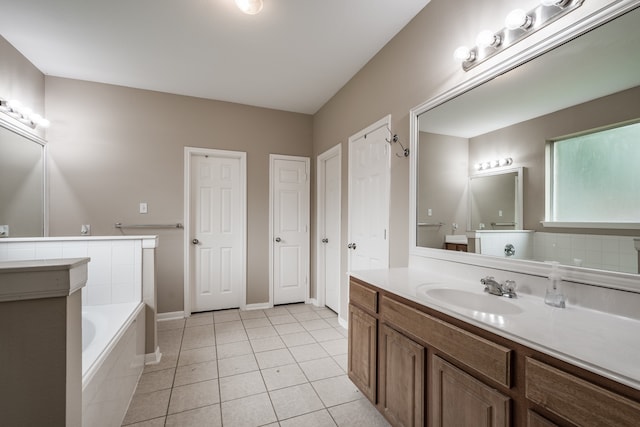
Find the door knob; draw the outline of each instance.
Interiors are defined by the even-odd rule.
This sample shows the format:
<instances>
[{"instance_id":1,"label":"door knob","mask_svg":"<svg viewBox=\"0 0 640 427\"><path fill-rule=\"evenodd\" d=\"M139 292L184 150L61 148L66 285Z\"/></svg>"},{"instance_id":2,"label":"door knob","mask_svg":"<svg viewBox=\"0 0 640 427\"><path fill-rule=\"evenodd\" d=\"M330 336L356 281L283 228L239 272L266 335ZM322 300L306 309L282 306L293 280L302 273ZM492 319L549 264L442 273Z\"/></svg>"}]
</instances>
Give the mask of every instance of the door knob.
<instances>
[{"instance_id":1,"label":"door knob","mask_svg":"<svg viewBox=\"0 0 640 427\"><path fill-rule=\"evenodd\" d=\"M192 244L196 245L199 244L199 240L195 238L192 240Z\"/></svg>"},{"instance_id":2,"label":"door knob","mask_svg":"<svg viewBox=\"0 0 640 427\"><path fill-rule=\"evenodd\" d=\"M281 242L281 238L280 237L276 237L275 240L275 242Z\"/></svg>"},{"instance_id":3,"label":"door knob","mask_svg":"<svg viewBox=\"0 0 640 427\"><path fill-rule=\"evenodd\" d=\"M355 250L356 248L356 243L352 243L352 249Z\"/></svg>"},{"instance_id":4,"label":"door knob","mask_svg":"<svg viewBox=\"0 0 640 427\"><path fill-rule=\"evenodd\" d=\"M322 243L328 243L329 239L328 241L328 238L323 238L322 241Z\"/></svg>"}]
</instances>

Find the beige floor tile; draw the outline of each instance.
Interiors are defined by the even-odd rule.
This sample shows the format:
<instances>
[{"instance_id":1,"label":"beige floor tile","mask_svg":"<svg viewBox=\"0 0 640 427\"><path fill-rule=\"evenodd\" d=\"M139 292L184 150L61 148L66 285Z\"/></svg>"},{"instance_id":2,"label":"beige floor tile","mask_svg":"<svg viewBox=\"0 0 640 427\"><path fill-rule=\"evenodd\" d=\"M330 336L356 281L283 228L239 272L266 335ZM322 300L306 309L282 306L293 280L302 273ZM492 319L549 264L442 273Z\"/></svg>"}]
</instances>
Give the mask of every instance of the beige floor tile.
<instances>
[{"instance_id":1,"label":"beige floor tile","mask_svg":"<svg viewBox=\"0 0 640 427\"><path fill-rule=\"evenodd\" d=\"M145 365L143 372L145 373L157 371L164 370L171 368L175 368L178 362L178 352L172 353L165 353L161 347L162 355L160 362L153 364Z\"/></svg>"},{"instance_id":2,"label":"beige floor tile","mask_svg":"<svg viewBox=\"0 0 640 427\"><path fill-rule=\"evenodd\" d=\"M140 378L135 392L139 394L148 393L165 389L170 389L173 385L174 375L177 369L173 368L143 373Z\"/></svg>"},{"instance_id":3,"label":"beige floor tile","mask_svg":"<svg viewBox=\"0 0 640 427\"><path fill-rule=\"evenodd\" d=\"M284 314L269 317L271 324L276 325L283 324L296 323L297 321L290 313L286 312L282 313Z\"/></svg>"},{"instance_id":4,"label":"beige floor tile","mask_svg":"<svg viewBox=\"0 0 640 427\"><path fill-rule=\"evenodd\" d=\"M217 360L183 366L177 368L173 387L214 379L218 377L217 366Z\"/></svg>"},{"instance_id":5,"label":"beige floor tile","mask_svg":"<svg viewBox=\"0 0 640 427\"><path fill-rule=\"evenodd\" d=\"M337 318L337 313L327 308L323 307L313 311L315 311L321 318L329 319L334 318L338 319Z\"/></svg>"},{"instance_id":6,"label":"beige floor tile","mask_svg":"<svg viewBox=\"0 0 640 427\"><path fill-rule=\"evenodd\" d=\"M274 327L278 333L279 335L283 335L295 333L303 332L307 331L297 322L296 323L292 323L278 324L274 325Z\"/></svg>"},{"instance_id":7,"label":"beige floor tile","mask_svg":"<svg viewBox=\"0 0 640 427\"><path fill-rule=\"evenodd\" d=\"M279 420L282 420L323 409L323 404L309 383L285 388L269 392L276 413Z\"/></svg>"},{"instance_id":8,"label":"beige floor tile","mask_svg":"<svg viewBox=\"0 0 640 427\"><path fill-rule=\"evenodd\" d=\"M278 336L277 332L273 326L269 325L269 326L250 329L247 329L247 335L251 341L253 339L265 338L269 337Z\"/></svg>"},{"instance_id":9,"label":"beige floor tile","mask_svg":"<svg viewBox=\"0 0 640 427\"><path fill-rule=\"evenodd\" d=\"M228 310L218 311L214 312L214 323L221 323L225 322L241 320L238 309Z\"/></svg>"},{"instance_id":10,"label":"beige floor tile","mask_svg":"<svg viewBox=\"0 0 640 427\"><path fill-rule=\"evenodd\" d=\"M320 342L320 344L326 352L332 356L342 354L346 354L348 351L348 342L347 338L342 338L342 339L326 341Z\"/></svg>"},{"instance_id":11,"label":"beige floor tile","mask_svg":"<svg viewBox=\"0 0 640 427\"><path fill-rule=\"evenodd\" d=\"M332 407L328 409L333 418L340 427L388 427L390 425L378 411L373 406L367 399L360 399L355 401Z\"/></svg>"},{"instance_id":12,"label":"beige floor tile","mask_svg":"<svg viewBox=\"0 0 640 427\"><path fill-rule=\"evenodd\" d=\"M216 346L208 346L199 348L182 350L180 354L178 362L178 366L183 366L196 363L200 363L210 361L216 359Z\"/></svg>"},{"instance_id":13,"label":"beige floor tile","mask_svg":"<svg viewBox=\"0 0 640 427\"><path fill-rule=\"evenodd\" d=\"M123 425L130 424L137 422L149 420L160 417L164 417L167 412L171 390L167 389L150 393L142 394L134 394L133 398L124 419Z\"/></svg>"},{"instance_id":14,"label":"beige floor tile","mask_svg":"<svg viewBox=\"0 0 640 427\"><path fill-rule=\"evenodd\" d=\"M306 376L310 381L314 381L327 378L344 375L345 371L330 357L326 358L311 360L300 363L300 367Z\"/></svg>"},{"instance_id":15,"label":"beige floor tile","mask_svg":"<svg viewBox=\"0 0 640 427\"><path fill-rule=\"evenodd\" d=\"M283 340L287 347L292 347L316 343L315 339L309 333L305 331L306 332L301 332L284 335L281 336L282 340Z\"/></svg>"},{"instance_id":16,"label":"beige floor tile","mask_svg":"<svg viewBox=\"0 0 640 427\"><path fill-rule=\"evenodd\" d=\"M193 315L186 319L185 327L187 328L196 326L209 325L213 325L213 316L210 312L206 314L201 314Z\"/></svg>"},{"instance_id":17,"label":"beige floor tile","mask_svg":"<svg viewBox=\"0 0 640 427\"><path fill-rule=\"evenodd\" d=\"M335 328L343 337L348 338L348 329L345 328L341 326Z\"/></svg>"},{"instance_id":18,"label":"beige floor tile","mask_svg":"<svg viewBox=\"0 0 640 427\"><path fill-rule=\"evenodd\" d=\"M302 312L296 312L292 313L293 316L297 321L302 322L300 321L316 320L321 318L316 312L312 311L304 311Z\"/></svg>"},{"instance_id":19,"label":"beige floor tile","mask_svg":"<svg viewBox=\"0 0 640 427\"><path fill-rule=\"evenodd\" d=\"M308 382L307 378L298 365L294 363L294 364L285 365L262 370L262 375L268 391L270 391L296 385L302 384Z\"/></svg>"},{"instance_id":20,"label":"beige floor tile","mask_svg":"<svg viewBox=\"0 0 640 427\"><path fill-rule=\"evenodd\" d=\"M168 415L181 412L188 410L210 405L220 402L219 390L218 385L218 380L210 380L173 388L169 405Z\"/></svg>"},{"instance_id":21,"label":"beige floor tile","mask_svg":"<svg viewBox=\"0 0 640 427\"><path fill-rule=\"evenodd\" d=\"M288 310L283 306L278 306L269 309L265 309L264 312L266 316L270 318L273 317L277 316L288 315L290 314Z\"/></svg>"},{"instance_id":22,"label":"beige floor tile","mask_svg":"<svg viewBox=\"0 0 640 427\"><path fill-rule=\"evenodd\" d=\"M216 342L219 344L224 344L248 340L247 334L244 329L240 330L236 330L220 332L216 332Z\"/></svg>"},{"instance_id":23,"label":"beige floor tile","mask_svg":"<svg viewBox=\"0 0 640 427\"><path fill-rule=\"evenodd\" d=\"M216 345L215 344L213 325L201 325L185 328L182 343L181 350L205 347Z\"/></svg>"},{"instance_id":24,"label":"beige floor tile","mask_svg":"<svg viewBox=\"0 0 640 427\"><path fill-rule=\"evenodd\" d=\"M155 418L150 420L139 422L140 423L127 424L127 427L164 427L165 425L165 417L161 417L159 418Z\"/></svg>"},{"instance_id":25,"label":"beige floor tile","mask_svg":"<svg viewBox=\"0 0 640 427\"><path fill-rule=\"evenodd\" d=\"M301 304L293 304L284 306L288 309L287 310L292 314L295 313L308 312L313 310L313 305L309 304L299 303Z\"/></svg>"},{"instance_id":26,"label":"beige floor tile","mask_svg":"<svg viewBox=\"0 0 640 427\"><path fill-rule=\"evenodd\" d=\"M214 326L216 334L224 332L234 331L238 331L238 330L242 331L245 329L242 321L238 320L237 321L233 321L215 324Z\"/></svg>"},{"instance_id":27,"label":"beige floor tile","mask_svg":"<svg viewBox=\"0 0 640 427\"><path fill-rule=\"evenodd\" d=\"M159 321L157 323L157 330L158 332L162 331L178 329L183 329L185 324L185 319L171 319L173 320Z\"/></svg>"},{"instance_id":28,"label":"beige floor tile","mask_svg":"<svg viewBox=\"0 0 640 427\"><path fill-rule=\"evenodd\" d=\"M308 331L316 330L320 329L331 328L331 325L323 319L315 319L317 320L313 320L301 321L300 324Z\"/></svg>"},{"instance_id":29,"label":"beige floor tile","mask_svg":"<svg viewBox=\"0 0 640 427\"><path fill-rule=\"evenodd\" d=\"M220 404L215 404L171 415L166 418L166 427L200 427L204 426L211 427L222 427Z\"/></svg>"},{"instance_id":30,"label":"beige floor tile","mask_svg":"<svg viewBox=\"0 0 640 427\"><path fill-rule=\"evenodd\" d=\"M244 319L249 319L266 318L266 314L265 314L264 310L248 310L244 311L240 311L239 314L241 318L241 319L246 320Z\"/></svg>"},{"instance_id":31,"label":"beige floor tile","mask_svg":"<svg viewBox=\"0 0 640 427\"><path fill-rule=\"evenodd\" d=\"M265 327L270 327L271 323L267 317L266 316L261 318L257 318L243 319L243 324L246 330L251 329Z\"/></svg>"},{"instance_id":32,"label":"beige floor tile","mask_svg":"<svg viewBox=\"0 0 640 427\"><path fill-rule=\"evenodd\" d=\"M263 393L267 391L260 371L255 371L242 374L226 377L220 379L220 388L221 400L224 402L252 395Z\"/></svg>"},{"instance_id":33,"label":"beige floor tile","mask_svg":"<svg viewBox=\"0 0 640 427\"><path fill-rule=\"evenodd\" d=\"M344 338L340 333L333 328L329 328L325 329L311 330L309 333L313 336L316 341L320 342L340 339Z\"/></svg>"},{"instance_id":34,"label":"beige floor tile","mask_svg":"<svg viewBox=\"0 0 640 427\"><path fill-rule=\"evenodd\" d=\"M254 352L260 352L278 349L286 347L280 336L273 336L271 337L261 338L250 340L250 342Z\"/></svg>"},{"instance_id":35,"label":"beige floor tile","mask_svg":"<svg viewBox=\"0 0 640 427\"><path fill-rule=\"evenodd\" d=\"M217 347L217 353L218 359L224 359L244 355L252 353L252 348L249 341L241 341L232 343L224 344L219 344Z\"/></svg>"},{"instance_id":36,"label":"beige floor tile","mask_svg":"<svg viewBox=\"0 0 640 427\"><path fill-rule=\"evenodd\" d=\"M295 360L287 348L283 349L279 349L262 352L255 353L255 356L260 369L267 369L288 364L295 363Z\"/></svg>"},{"instance_id":37,"label":"beige floor tile","mask_svg":"<svg viewBox=\"0 0 640 427\"><path fill-rule=\"evenodd\" d=\"M328 323L334 328L338 328L338 327L342 328L337 317L338 316L333 315L335 316L323 318L323 320L324 320Z\"/></svg>"},{"instance_id":38,"label":"beige floor tile","mask_svg":"<svg viewBox=\"0 0 640 427\"><path fill-rule=\"evenodd\" d=\"M239 356L232 358L218 360L218 372L220 377L224 377L259 370L254 354L248 354L246 355Z\"/></svg>"},{"instance_id":39,"label":"beige floor tile","mask_svg":"<svg viewBox=\"0 0 640 427\"><path fill-rule=\"evenodd\" d=\"M363 398L363 396L354 384L350 381L346 375L329 378L316 381L311 383L313 387L322 400L325 406L329 407L356 400Z\"/></svg>"},{"instance_id":40,"label":"beige floor tile","mask_svg":"<svg viewBox=\"0 0 640 427\"><path fill-rule=\"evenodd\" d=\"M310 413L280 421L280 427L298 427L302 426L307 427L335 427L336 425L327 409L322 410Z\"/></svg>"},{"instance_id":41,"label":"beige floor tile","mask_svg":"<svg viewBox=\"0 0 640 427\"><path fill-rule=\"evenodd\" d=\"M324 358L330 355L317 343L303 345L301 346L289 347L290 351L298 363L310 360Z\"/></svg>"},{"instance_id":42,"label":"beige floor tile","mask_svg":"<svg viewBox=\"0 0 640 427\"><path fill-rule=\"evenodd\" d=\"M346 354L335 355L331 357L336 361L336 362L344 371L346 374L348 370L348 354L344 353Z\"/></svg>"},{"instance_id":43,"label":"beige floor tile","mask_svg":"<svg viewBox=\"0 0 640 427\"><path fill-rule=\"evenodd\" d=\"M231 401L221 403L223 425L226 427L252 427L264 425L276 421L277 419L268 394L264 393L243 398Z\"/></svg>"}]
</instances>

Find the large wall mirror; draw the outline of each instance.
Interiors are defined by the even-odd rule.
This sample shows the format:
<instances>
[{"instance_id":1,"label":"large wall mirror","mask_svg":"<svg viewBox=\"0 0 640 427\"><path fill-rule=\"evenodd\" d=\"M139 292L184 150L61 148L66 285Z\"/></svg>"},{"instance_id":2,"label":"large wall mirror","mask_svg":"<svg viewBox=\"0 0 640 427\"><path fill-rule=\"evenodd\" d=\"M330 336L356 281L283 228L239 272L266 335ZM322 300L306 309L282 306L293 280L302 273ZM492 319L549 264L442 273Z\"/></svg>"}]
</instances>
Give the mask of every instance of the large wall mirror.
<instances>
[{"instance_id":1,"label":"large wall mirror","mask_svg":"<svg viewBox=\"0 0 640 427\"><path fill-rule=\"evenodd\" d=\"M7 121L0 120L0 238L7 237L42 237L45 233L45 141L29 134Z\"/></svg>"},{"instance_id":2,"label":"large wall mirror","mask_svg":"<svg viewBox=\"0 0 640 427\"><path fill-rule=\"evenodd\" d=\"M412 110L412 186L413 254L446 257L433 251L447 248L446 241L453 234L467 237L470 251L480 255L460 255L477 260L486 255L505 257L502 247L508 244L515 247L515 259L540 261L559 261L575 270L593 269L638 274L638 246L640 242L640 215L636 223L572 226L551 223L546 216L545 204L548 193L545 158L548 142L567 136L640 118L640 11L638 1L600 12L599 24L579 22L579 36L569 30L553 42L557 47L546 46L521 65L505 63L450 91L424 103ZM520 170L522 209L518 218L518 205L507 202L515 213L502 206L501 196L517 194L513 169ZM483 181L483 194L477 196L474 181L482 167L490 167L488 175L506 178L495 182ZM490 213L488 219L475 220L481 205ZM500 166L500 159L512 158L512 163ZM498 251L486 251L490 246Z\"/></svg>"}]
</instances>

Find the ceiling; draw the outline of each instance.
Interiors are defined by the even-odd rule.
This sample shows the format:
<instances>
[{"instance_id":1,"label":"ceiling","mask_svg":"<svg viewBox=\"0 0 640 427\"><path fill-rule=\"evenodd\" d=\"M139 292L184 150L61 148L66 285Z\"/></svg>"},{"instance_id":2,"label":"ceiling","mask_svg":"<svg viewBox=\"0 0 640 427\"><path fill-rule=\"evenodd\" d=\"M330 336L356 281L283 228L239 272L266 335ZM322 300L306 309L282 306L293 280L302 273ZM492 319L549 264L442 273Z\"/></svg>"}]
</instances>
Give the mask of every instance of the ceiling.
<instances>
[{"instance_id":1,"label":"ceiling","mask_svg":"<svg viewBox=\"0 0 640 427\"><path fill-rule=\"evenodd\" d=\"M233 0L0 0L0 34L46 75L112 84L310 114L315 113L431 0L264 0L264 8L259 15L245 15L237 9Z\"/></svg>"}]
</instances>

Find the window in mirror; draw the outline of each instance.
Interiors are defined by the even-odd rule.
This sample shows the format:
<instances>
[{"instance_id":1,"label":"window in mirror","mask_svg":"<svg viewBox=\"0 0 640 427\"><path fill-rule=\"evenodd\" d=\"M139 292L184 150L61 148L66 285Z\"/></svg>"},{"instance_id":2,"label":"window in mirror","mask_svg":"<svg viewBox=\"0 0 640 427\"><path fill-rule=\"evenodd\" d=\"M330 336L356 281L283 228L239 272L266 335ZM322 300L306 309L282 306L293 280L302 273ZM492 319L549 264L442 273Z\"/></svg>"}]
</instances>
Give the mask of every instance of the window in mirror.
<instances>
[{"instance_id":1,"label":"window in mirror","mask_svg":"<svg viewBox=\"0 0 640 427\"><path fill-rule=\"evenodd\" d=\"M547 219L553 222L602 223L640 223L640 134L640 120L635 120L566 137L558 138L549 142L547 153L549 166L547 175L548 193L548 206Z\"/></svg>"}]
</instances>

